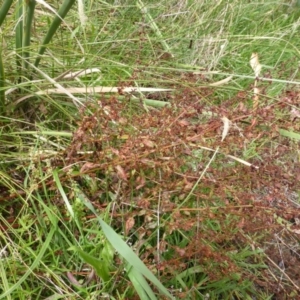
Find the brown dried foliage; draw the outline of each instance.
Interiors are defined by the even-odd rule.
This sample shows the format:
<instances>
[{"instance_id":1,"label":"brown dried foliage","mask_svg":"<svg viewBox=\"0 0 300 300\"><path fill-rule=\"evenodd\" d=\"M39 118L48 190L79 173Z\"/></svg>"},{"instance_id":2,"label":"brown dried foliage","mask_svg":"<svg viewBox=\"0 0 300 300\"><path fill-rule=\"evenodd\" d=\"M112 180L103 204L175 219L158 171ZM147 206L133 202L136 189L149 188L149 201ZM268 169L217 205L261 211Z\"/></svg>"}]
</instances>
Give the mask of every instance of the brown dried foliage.
<instances>
[{"instance_id":1,"label":"brown dried foliage","mask_svg":"<svg viewBox=\"0 0 300 300\"><path fill-rule=\"evenodd\" d=\"M199 77L185 73L181 78L182 86L193 86L182 90L176 86L177 93L173 95L159 95L171 102L173 106L148 112L130 102L130 97L121 103L115 96L99 99L98 103L91 103L81 110L77 129L67 150L53 161L53 166L66 170L60 181L65 182L65 187L70 186L75 179L98 210L106 209L108 193L114 194L116 204L111 212L114 221L113 226L118 231L124 230L126 235L131 237L141 257L151 270L162 275L162 279L170 278L194 265L199 265L212 282L236 274L240 275L240 280L249 279L263 290L276 294L277 299L283 299L292 293L299 293L299 235L300 231L298 219L300 214L298 199L291 196L300 189L299 144L280 136L277 127L299 131L300 124L293 109L299 109L299 94L294 91L289 91L275 103L257 109L254 124L251 106L245 103L246 96L239 93L236 98L230 99L217 106L207 105L207 97L212 101L214 90L195 87ZM270 270L261 270L260 277L245 270L234 257L236 253L248 246L250 250L261 249L267 254L265 261ZM191 194L189 194L214 153L200 147L215 149L219 146L222 153L218 155ZM226 139L221 143L222 116L226 116L233 124ZM229 154L247 160L259 168L249 167L235 161L222 154ZM158 246L153 234L157 227L158 215L162 231ZM84 177L88 176L97 184L92 190ZM73 176L68 172L70 168L77 168L80 174ZM257 263L255 255L244 259L248 263ZM250 154L245 158L246 149L253 149L255 155ZM46 185L53 189L53 180L49 180ZM16 195L5 195L5 199L12 199ZM62 210L64 203L55 200ZM178 236L178 243L174 242L174 235ZM148 246L143 245L147 238ZM73 196L70 188L69 197Z\"/></svg>"},{"instance_id":2,"label":"brown dried foliage","mask_svg":"<svg viewBox=\"0 0 300 300\"><path fill-rule=\"evenodd\" d=\"M283 274L265 259L275 276L271 276L268 272L262 272L263 276L259 278L245 271L233 258L233 253L249 245L253 249L264 248L270 260L278 261L278 254L273 247L274 237L286 226L277 220L283 220L291 224L289 234L298 242L299 226L293 221L299 217L299 206L291 197L292 192L299 191L299 176L300 165L294 152L297 145L289 140L281 137L275 124L280 124L281 128L299 130L299 124L294 123L294 118L277 118L277 110L289 114L291 106L298 106L298 94L287 92L284 98L276 103L257 110L256 114L257 122L255 126L252 122L252 113L238 96L210 109L211 115L206 115L207 107L205 97L212 94L212 90L195 88L182 90L172 97L172 106L148 112L138 108L139 112L128 116L129 102L120 102L114 97L101 99L96 105L92 103L81 111L81 118L71 144L65 155L65 160L69 165L76 163L80 170L79 183L83 174L99 179L98 191L92 194L85 191L97 207L101 208L107 192L110 191L117 196L117 208L112 212L116 228L122 224L121 217L131 221L126 226L126 234L137 232L141 258L154 270L167 277L183 271L193 263L202 266L204 272L213 281L232 274L242 274L242 279L248 278L264 289L274 293L274 286L278 299L298 289L288 280L282 282L278 279ZM223 153L243 158L244 150L249 148L255 140L255 149L257 155L247 160L260 168L247 167L219 154L188 200L185 200L211 157L212 152L201 149L201 145L214 149L219 145ZM163 261L157 257L155 242L152 248L143 249L142 240L150 238L156 223L158 211L164 232L160 242L161 256L167 250L172 256L166 255ZM222 116L225 116L237 126L232 127L225 140L221 145ZM186 232L187 241L184 246L174 245L169 237L176 231ZM285 264L292 265L299 264L299 249L294 249L295 256L285 255ZM284 271L298 284L298 273L293 267ZM196 80L195 76L185 75L181 79L190 83ZM201 156L196 156L196 150L201 152ZM153 257L157 263L153 267ZM249 263L255 258L248 258Z\"/></svg>"}]
</instances>

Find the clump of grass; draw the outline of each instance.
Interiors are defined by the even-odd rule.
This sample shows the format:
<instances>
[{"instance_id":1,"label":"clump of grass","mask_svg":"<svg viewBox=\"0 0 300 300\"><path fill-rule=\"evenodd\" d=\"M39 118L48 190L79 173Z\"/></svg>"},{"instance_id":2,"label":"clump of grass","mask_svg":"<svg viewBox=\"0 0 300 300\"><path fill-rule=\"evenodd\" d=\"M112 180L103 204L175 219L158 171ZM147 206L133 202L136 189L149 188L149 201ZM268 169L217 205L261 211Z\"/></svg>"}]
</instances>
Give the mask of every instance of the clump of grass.
<instances>
[{"instance_id":1,"label":"clump of grass","mask_svg":"<svg viewBox=\"0 0 300 300\"><path fill-rule=\"evenodd\" d=\"M0 299L57 298L96 299L103 297L114 299L159 299L163 297L181 299L259 299L297 297L300 290L297 276L299 195L298 92L293 87L298 84L298 72L293 59L298 56L298 40L294 38L298 25L298 10L296 6L266 1L259 3L233 0L229 3L205 1L200 3L181 1L163 1L159 4L150 1L124 2L120 5L96 2L87 3L85 9L89 18L85 27L80 26L76 10L70 11L56 37L48 47L39 66L34 66L34 46L27 49L26 63L35 73L25 73L20 84L15 62L3 65L1 82L5 84L7 106L1 106L12 115L1 118L1 162L0 166L1 214L1 294ZM39 5L33 38L41 41L45 30L42 24L48 24L55 17ZM7 48L2 50L2 58L10 54L13 42L8 33L13 20L8 16L2 27ZM258 52L262 66L261 80L256 79L248 63L252 52ZM254 115L252 107L253 80L257 80L260 90L258 107ZM21 90L6 90L16 84ZM17 108L26 101L26 110ZM224 126L229 130L224 139Z\"/></svg>"}]
</instances>

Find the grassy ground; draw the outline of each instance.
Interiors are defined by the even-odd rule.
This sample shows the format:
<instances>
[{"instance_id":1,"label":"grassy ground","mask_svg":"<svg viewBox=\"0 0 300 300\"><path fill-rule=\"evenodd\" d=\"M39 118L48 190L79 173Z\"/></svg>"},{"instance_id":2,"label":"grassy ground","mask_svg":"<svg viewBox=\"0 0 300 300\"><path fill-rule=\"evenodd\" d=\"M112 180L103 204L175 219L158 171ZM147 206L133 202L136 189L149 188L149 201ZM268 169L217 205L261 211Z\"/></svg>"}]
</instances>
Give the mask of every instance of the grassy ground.
<instances>
[{"instance_id":1,"label":"grassy ground","mask_svg":"<svg viewBox=\"0 0 300 300\"><path fill-rule=\"evenodd\" d=\"M22 74L21 82L15 63L13 30L15 22L13 9L1 28L1 35L7 87L7 112L1 117L0 158L0 231L0 299L167 299L153 281L148 285L142 279L143 269L137 256L176 299L298 299L300 293L299 268L300 159L299 136L300 128L299 83L300 41L298 37L300 22L300 8L297 1L212 1L165 0L159 1L89 1L85 8L88 18L86 27L80 26L77 11L73 10L44 55L38 71ZM37 5L30 55L33 61L52 14L42 5ZM257 53L262 67L259 81L249 63L252 53ZM113 93L99 92L98 87L120 87ZM68 90L53 93L54 84L49 77ZM94 68L92 73L82 72L80 77L70 73ZM128 255L126 244L137 254ZM82 88L87 92L76 93L73 87ZM127 87L135 87L137 91L126 93ZM254 86L259 89L254 102ZM60 1L52 1L56 10ZM143 88L152 88L147 92L138 92Z\"/></svg>"}]
</instances>

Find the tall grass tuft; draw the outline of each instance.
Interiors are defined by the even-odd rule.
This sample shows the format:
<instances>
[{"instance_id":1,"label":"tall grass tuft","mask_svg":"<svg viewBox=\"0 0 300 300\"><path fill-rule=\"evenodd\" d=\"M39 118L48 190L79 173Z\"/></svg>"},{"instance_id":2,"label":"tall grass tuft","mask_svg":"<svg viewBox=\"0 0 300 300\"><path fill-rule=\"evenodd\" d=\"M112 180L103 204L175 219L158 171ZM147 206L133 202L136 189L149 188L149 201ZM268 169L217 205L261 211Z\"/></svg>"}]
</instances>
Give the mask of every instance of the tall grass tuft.
<instances>
[{"instance_id":1,"label":"tall grass tuft","mask_svg":"<svg viewBox=\"0 0 300 300\"><path fill-rule=\"evenodd\" d=\"M30 56L34 48L39 48L37 47L31 47L31 33L33 29L33 22L35 15L35 11L37 2L43 5L47 8L51 8L48 4L43 1L28 0L28 1L19 0L14 6L15 14L16 18L15 23L15 45L16 61L19 87L21 89L20 83L28 82L27 89L30 84L33 74L29 64ZM75 0L65 0L58 11L51 9L54 14L54 18L48 29L36 55L34 66L37 68L47 47L53 38L59 27L70 10L74 6ZM2 52L0 47L0 111L4 112L6 103L5 94L5 74L2 62L3 62ZM9 0L6 0L0 8L0 26L2 25L9 13L10 8L12 7L13 1Z\"/></svg>"}]
</instances>

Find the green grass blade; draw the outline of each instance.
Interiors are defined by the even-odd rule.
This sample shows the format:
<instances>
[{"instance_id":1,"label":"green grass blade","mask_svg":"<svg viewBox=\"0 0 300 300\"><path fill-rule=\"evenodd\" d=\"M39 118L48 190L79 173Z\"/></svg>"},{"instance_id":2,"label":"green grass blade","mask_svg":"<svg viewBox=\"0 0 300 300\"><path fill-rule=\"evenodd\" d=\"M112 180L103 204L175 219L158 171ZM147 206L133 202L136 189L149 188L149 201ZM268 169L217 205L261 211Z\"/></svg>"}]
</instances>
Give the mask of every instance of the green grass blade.
<instances>
[{"instance_id":1,"label":"green grass blade","mask_svg":"<svg viewBox=\"0 0 300 300\"><path fill-rule=\"evenodd\" d=\"M173 57L174 57L169 46L166 42L160 30L157 25L148 11L146 6L141 0L137 0L136 3L137 6L145 16L146 20L148 21L149 25L154 32L158 38L165 52L170 54L172 58Z\"/></svg>"},{"instance_id":2,"label":"green grass blade","mask_svg":"<svg viewBox=\"0 0 300 300\"><path fill-rule=\"evenodd\" d=\"M41 57L45 51L47 46L56 32L62 21L75 2L75 0L65 0L54 19L48 31L40 49L36 60L34 64L37 67L41 59Z\"/></svg>"},{"instance_id":3,"label":"green grass blade","mask_svg":"<svg viewBox=\"0 0 300 300\"><path fill-rule=\"evenodd\" d=\"M112 228L98 216L94 208L83 193L79 193L78 196L83 202L96 216L102 228L103 232L110 243L123 258L139 272L155 285L162 293L171 299L175 299L154 275L134 252Z\"/></svg>"},{"instance_id":4,"label":"green grass blade","mask_svg":"<svg viewBox=\"0 0 300 300\"><path fill-rule=\"evenodd\" d=\"M160 108L167 106L170 106L171 104L169 102L157 100L148 99L144 99L146 100L143 100L145 104L145 105L153 107ZM140 99L132 99L130 100L134 103L140 103Z\"/></svg>"},{"instance_id":5,"label":"green grass blade","mask_svg":"<svg viewBox=\"0 0 300 300\"><path fill-rule=\"evenodd\" d=\"M45 252L48 248L54 234L56 230L56 226L52 226L50 232L49 232L45 241L42 246L40 251L38 254L35 258L34 262L32 264L25 273L19 280L19 281L15 283L15 284L3 293L0 295L0 299L6 298L7 300L8 295L9 295L15 290L19 288L20 286L28 277L40 263L41 260ZM34 255L34 253L31 254Z\"/></svg>"},{"instance_id":6,"label":"green grass blade","mask_svg":"<svg viewBox=\"0 0 300 300\"><path fill-rule=\"evenodd\" d=\"M17 72L20 78L22 78L22 64L21 59L22 55L23 35L23 1L21 0L19 0L17 7L16 19L17 27L16 25L15 39L16 49L17 57L16 55ZM19 80L20 83L20 79Z\"/></svg>"},{"instance_id":7,"label":"green grass blade","mask_svg":"<svg viewBox=\"0 0 300 300\"><path fill-rule=\"evenodd\" d=\"M7 278L5 269L3 264L3 260L1 258L0 263L0 277L2 282L1 286L2 286L4 290L8 290L9 289L9 285L8 278ZM10 300L12 299L10 295L7 295L7 299Z\"/></svg>"},{"instance_id":8,"label":"green grass blade","mask_svg":"<svg viewBox=\"0 0 300 300\"><path fill-rule=\"evenodd\" d=\"M75 216L74 211L67 197L59 179L58 172L57 170L53 170L53 175L54 181L55 181L59 191L65 203L69 213L72 218Z\"/></svg>"},{"instance_id":9,"label":"green grass blade","mask_svg":"<svg viewBox=\"0 0 300 300\"><path fill-rule=\"evenodd\" d=\"M0 9L0 26L1 26L3 22L6 17L9 10L13 2L13 0L6 0L2 5Z\"/></svg>"},{"instance_id":10,"label":"green grass blade","mask_svg":"<svg viewBox=\"0 0 300 300\"><path fill-rule=\"evenodd\" d=\"M34 15L35 5L36 7L36 1L34 0L30 0L25 3L27 3L26 8L26 19L24 31L24 36L23 47L24 51L23 53L24 63L24 67L26 71L28 68L28 64L27 60L29 57L29 53L28 48L30 45L31 31L32 23Z\"/></svg>"},{"instance_id":11,"label":"green grass blade","mask_svg":"<svg viewBox=\"0 0 300 300\"><path fill-rule=\"evenodd\" d=\"M2 115L5 109L5 78L3 62L2 57L2 48L0 48L0 114Z\"/></svg>"}]
</instances>

